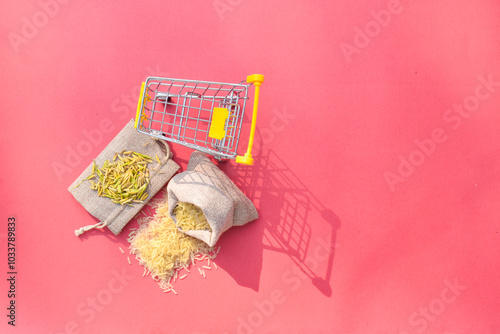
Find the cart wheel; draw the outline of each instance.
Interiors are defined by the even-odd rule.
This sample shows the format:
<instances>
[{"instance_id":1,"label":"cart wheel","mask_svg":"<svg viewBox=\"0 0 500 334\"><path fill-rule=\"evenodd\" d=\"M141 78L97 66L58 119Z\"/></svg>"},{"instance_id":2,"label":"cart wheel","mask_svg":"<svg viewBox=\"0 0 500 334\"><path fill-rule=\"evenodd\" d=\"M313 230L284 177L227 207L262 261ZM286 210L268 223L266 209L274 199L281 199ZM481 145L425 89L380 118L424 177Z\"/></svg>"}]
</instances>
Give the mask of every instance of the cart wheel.
<instances>
[{"instance_id":1,"label":"cart wheel","mask_svg":"<svg viewBox=\"0 0 500 334\"><path fill-rule=\"evenodd\" d=\"M256 86L260 86L264 81L264 75L258 74L255 74L247 76L247 81L248 83L252 83Z\"/></svg>"},{"instance_id":2,"label":"cart wheel","mask_svg":"<svg viewBox=\"0 0 500 334\"><path fill-rule=\"evenodd\" d=\"M254 161L251 154L247 153L245 153L244 156L237 156L236 158L236 162L239 163L249 165L253 165Z\"/></svg>"},{"instance_id":3,"label":"cart wheel","mask_svg":"<svg viewBox=\"0 0 500 334\"><path fill-rule=\"evenodd\" d=\"M186 92L185 95L186 97L190 97L201 98L201 94L193 92Z\"/></svg>"},{"instance_id":4,"label":"cart wheel","mask_svg":"<svg viewBox=\"0 0 500 334\"><path fill-rule=\"evenodd\" d=\"M156 99L157 101L162 103L169 102L171 101L171 97L167 94L163 93L160 93L156 94Z\"/></svg>"}]
</instances>

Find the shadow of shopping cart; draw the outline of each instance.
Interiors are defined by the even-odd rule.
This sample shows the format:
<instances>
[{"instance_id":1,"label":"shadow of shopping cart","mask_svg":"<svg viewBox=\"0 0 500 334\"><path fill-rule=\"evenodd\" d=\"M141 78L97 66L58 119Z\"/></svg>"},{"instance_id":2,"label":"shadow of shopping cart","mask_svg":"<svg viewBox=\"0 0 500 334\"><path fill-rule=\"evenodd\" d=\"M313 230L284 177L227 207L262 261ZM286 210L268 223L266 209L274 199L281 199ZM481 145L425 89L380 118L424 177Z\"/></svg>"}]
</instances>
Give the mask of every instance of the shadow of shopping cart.
<instances>
[{"instance_id":1,"label":"shadow of shopping cart","mask_svg":"<svg viewBox=\"0 0 500 334\"><path fill-rule=\"evenodd\" d=\"M255 204L259 210L264 226L262 241L264 249L286 254L324 295L331 296L330 282L336 246L336 234L341 225L339 217L330 209L321 203L318 199L303 183L274 151L266 148L260 134L257 129L256 146L256 158L253 166L231 165L227 171L236 184ZM314 260L316 244L312 238L314 228L318 228L322 231L330 231L323 237L328 243L327 250L328 256L320 261Z\"/></svg>"}]
</instances>

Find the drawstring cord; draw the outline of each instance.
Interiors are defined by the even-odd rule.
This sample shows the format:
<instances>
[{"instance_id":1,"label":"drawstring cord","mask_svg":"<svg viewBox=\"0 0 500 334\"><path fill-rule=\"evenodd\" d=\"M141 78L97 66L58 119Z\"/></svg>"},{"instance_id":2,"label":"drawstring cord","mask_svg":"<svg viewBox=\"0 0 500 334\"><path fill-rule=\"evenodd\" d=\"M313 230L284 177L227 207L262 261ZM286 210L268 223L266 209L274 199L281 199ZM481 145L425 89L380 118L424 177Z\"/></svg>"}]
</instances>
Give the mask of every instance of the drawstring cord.
<instances>
[{"instance_id":1,"label":"drawstring cord","mask_svg":"<svg viewBox=\"0 0 500 334\"><path fill-rule=\"evenodd\" d=\"M96 228L99 229L104 228L108 224L104 222L99 222L98 224L85 226L77 230L75 230L75 234L77 237L83 234L88 231Z\"/></svg>"}]
</instances>

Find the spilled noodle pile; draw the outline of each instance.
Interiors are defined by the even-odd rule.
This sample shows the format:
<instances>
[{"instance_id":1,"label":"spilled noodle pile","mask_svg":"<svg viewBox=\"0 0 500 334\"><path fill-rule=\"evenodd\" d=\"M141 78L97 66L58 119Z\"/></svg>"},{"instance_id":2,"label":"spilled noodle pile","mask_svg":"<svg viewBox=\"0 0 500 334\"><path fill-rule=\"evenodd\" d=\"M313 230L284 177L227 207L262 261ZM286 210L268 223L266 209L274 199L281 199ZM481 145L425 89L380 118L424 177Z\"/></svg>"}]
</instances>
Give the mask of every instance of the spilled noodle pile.
<instances>
[{"instance_id":1,"label":"spilled noodle pile","mask_svg":"<svg viewBox=\"0 0 500 334\"><path fill-rule=\"evenodd\" d=\"M129 234L130 252L135 255L140 264L145 267L145 275L150 273L164 291L177 293L174 289L172 283L179 279L184 279L186 275L180 275L182 270L190 272L189 267L196 265L196 261L208 260L208 265L217 255L213 247L209 247L206 243L183 233L178 229L168 213L168 204L166 200L156 204L156 214L152 217L145 217L139 222L140 227ZM201 209L191 204L180 202L175 210L178 223L183 230L196 229L211 229ZM205 273L202 269L198 268L201 275L205 277ZM204 269L211 269L211 266L203 266Z\"/></svg>"}]
</instances>

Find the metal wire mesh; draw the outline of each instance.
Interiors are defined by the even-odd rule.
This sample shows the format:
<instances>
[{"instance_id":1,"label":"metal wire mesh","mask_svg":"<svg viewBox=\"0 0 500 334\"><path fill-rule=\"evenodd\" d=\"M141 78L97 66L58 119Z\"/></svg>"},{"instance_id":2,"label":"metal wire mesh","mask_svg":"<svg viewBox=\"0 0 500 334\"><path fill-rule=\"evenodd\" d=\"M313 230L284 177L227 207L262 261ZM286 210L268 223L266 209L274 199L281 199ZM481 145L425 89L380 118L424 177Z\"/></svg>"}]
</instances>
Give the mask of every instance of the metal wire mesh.
<instances>
[{"instance_id":1,"label":"metal wire mesh","mask_svg":"<svg viewBox=\"0 0 500 334\"><path fill-rule=\"evenodd\" d=\"M248 98L248 88L250 84L236 84L153 77L149 77L145 82L143 96L141 103L141 116L137 129L141 132L159 138L184 145L213 155L217 158L236 158L237 150L246 102ZM227 109L229 113L224 127L225 135L221 140L209 137L209 131L212 120L213 111L215 107Z\"/></svg>"}]
</instances>

